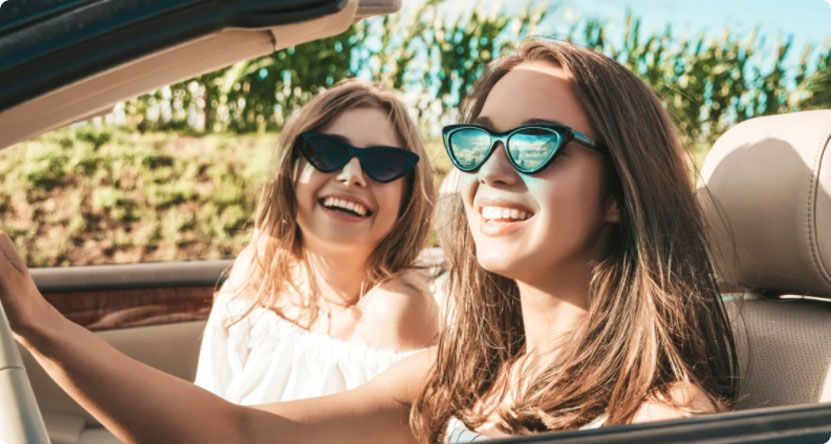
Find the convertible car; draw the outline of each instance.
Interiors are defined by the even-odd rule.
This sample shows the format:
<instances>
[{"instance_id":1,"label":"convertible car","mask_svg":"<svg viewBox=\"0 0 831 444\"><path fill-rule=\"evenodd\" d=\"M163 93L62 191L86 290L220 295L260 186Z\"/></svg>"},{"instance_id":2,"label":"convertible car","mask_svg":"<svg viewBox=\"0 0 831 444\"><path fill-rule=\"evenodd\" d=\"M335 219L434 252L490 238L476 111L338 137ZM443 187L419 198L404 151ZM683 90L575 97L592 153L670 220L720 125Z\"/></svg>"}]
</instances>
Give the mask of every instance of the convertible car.
<instances>
[{"instance_id":1,"label":"convertible car","mask_svg":"<svg viewBox=\"0 0 831 444\"><path fill-rule=\"evenodd\" d=\"M722 136L707 156L699 182L701 202L712 230L713 250L720 263L726 298L735 328L740 361L740 396L734 412L670 421L547 434L498 441L505 443L526 443L827 442L831 439L831 109L757 118L741 123ZM392 0L12 0L0 6L0 149L110 109L116 103L152 89L297 44L337 34L365 16L391 13L400 6ZM40 290L71 319L91 329L126 354L189 381L194 377L200 338L211 297L228 261L193 262L32 269ZM25 351L16 346L0 309L0 443L110 443L119 442L61 391Z\"/></svg>"}]
</instances>

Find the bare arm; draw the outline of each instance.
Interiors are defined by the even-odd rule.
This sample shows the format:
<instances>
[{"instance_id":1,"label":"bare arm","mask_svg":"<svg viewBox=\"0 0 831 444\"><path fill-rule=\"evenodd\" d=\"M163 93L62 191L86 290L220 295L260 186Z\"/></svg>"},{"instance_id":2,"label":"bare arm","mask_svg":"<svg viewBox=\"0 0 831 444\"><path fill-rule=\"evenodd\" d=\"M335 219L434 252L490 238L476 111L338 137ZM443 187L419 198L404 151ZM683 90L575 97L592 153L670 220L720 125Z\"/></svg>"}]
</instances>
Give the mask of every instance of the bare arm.
<instances>
[{"instance_id":1,"label":"bare arm","mask_svg":"<svg viewBox=\"0 0 831 444\"><path fill-rule=\"evenodd\" d=\"M131 359L85 329L69 321L56 312L50 316L41 318L44 322L18 337L52 378L76 401L119 438L127 442L238 442L240 414L233 405L192 384Z\"/></svg>"},{"instance_id":2,"label":"bare arm","mask_svg":"<svg viewBox=\"0 0 831 444\"><path fill-rule=\"evenodd\" d=\"M279 436L286 442L299 443L315 443L364 444L368 442L401 443L415 443L409 424L410 406L417 395L434 358L434 350L421 352L398 363L365 385L346 392L319 398L258 406L262 410L272 414L248 415L243 426L244 434L243 442L266 442L270 437ZM268 417L278 414L283 420L292 422L291 428L278 424Z\"/></svg>"},{"instance_id":3,"label":"bare arm","mask_svg":"<svg viewBox=\"0 0 831 444\"><path fill-rule=\"evenodd\" d=\"M19 341L26 346L55 381L74 399L121 439L130 442L226 443L230 442L271 443L365 442L368 437L382 439L387 442L412 442L407 423L409 404L417 392L431 359L424 353L398 364L365 387L329 397L264 406L258 409L234 405L188 382L159 371L127 357L88 331L66 319L45 301L38 291L8 237L0 232L0 296Z\"/></svg>"}]
</instances>

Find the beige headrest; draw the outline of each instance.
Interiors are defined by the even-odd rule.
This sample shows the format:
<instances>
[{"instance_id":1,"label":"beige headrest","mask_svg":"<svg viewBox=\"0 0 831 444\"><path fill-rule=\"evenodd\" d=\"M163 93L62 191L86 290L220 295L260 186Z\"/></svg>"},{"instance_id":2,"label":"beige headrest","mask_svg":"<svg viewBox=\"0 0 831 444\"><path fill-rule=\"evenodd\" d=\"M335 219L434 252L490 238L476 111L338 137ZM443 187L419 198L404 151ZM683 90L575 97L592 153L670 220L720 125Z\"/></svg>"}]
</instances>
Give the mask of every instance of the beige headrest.
<instances>
[{"instance_id":1,"label":"beige headrest","mask_svg":"<svg viewBox=\"0 0 831 444\"><path fill-rule=\"evenodd\" d=\"M726 283L764 292L831 297L831 110L820 110L751 119L732 128L717 141L703 165L698 194L711 234L711 241L722 278Z\"/></svg>"}]
</instances>

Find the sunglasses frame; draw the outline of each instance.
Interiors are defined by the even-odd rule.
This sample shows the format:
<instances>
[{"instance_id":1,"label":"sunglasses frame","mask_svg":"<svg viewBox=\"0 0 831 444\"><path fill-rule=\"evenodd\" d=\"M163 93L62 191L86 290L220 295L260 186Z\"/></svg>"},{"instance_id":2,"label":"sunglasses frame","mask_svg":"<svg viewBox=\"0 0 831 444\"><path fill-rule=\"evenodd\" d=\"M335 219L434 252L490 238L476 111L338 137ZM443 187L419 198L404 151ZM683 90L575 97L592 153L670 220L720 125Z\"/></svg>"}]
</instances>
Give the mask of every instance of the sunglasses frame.
<instances>
[{"instance_id":1,"label":"sunglasses frame","mask_svg":"<svg viewBox=\"0 0 831 444\"><path fill-rule=\"evenodd\" d=\"M556 158L558 153L569 143L573 141L604 155L608 155L608 151L604 145L588 136L565 125L550 123L535 123L523 125L503 132L496 132L486 127L474 124L457 124L445 126L442 131L445 148L454 166L461 171L469 173L478 170L492 155L497 142L501 142L510 163L515 170L524 174L534 174L544 169ZM553 149L548 159L537 168L529 169L522 168L514 161L508 148L509 139L515 134L526 129L540 129L558 133L561 137L560 142L557 147ZM452 135L460 130L471 128L482 130L490 136L490 143L486 154L481 163L472 168L464 168L457 160L450 142Z\"/></svg>"},{"instance_id":2,"label":"sunglasses frame","mask_svg":"<svg viewBox=\"0 0 831 444\"><path fill-rule=\"evenodd\" d=\"M340 170L348 164L351 159L357 157L360 163L362 172L366 174L373 180L380 183L389 183L413 172L419 161L420 157L416 153L404 148L387 146L375 146L363 148L353 146L337 136L320 132L312 131L307 131L299 135L296 142L297 148L309 164L319 171L325 173L331 173ZM339 146L345 148L347 154L346 161L339 167L327 171L318 167L305 148L313 138L322 138ZM407 163L407 168L393 177L383 180L377 179L373 173L367 169L364 162L373 156L373 152L378 155L382 152L394 152L397 154L402 154Z\"/></svg>"}]
</instances>

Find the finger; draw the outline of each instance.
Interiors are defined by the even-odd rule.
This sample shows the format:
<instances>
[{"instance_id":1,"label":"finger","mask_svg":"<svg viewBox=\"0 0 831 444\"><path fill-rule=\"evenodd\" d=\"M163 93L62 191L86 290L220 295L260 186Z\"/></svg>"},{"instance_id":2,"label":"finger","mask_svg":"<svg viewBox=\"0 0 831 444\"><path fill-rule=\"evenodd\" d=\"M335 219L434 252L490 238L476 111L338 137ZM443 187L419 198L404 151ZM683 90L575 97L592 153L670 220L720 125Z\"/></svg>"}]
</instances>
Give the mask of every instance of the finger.
<instances>
[{"instance_id":1,"label":"finger","mask_svg":"<svg viewBox=\"0 0 831 444\"><path fill-rule=\"evenodd\" d=\"M11 240L5 232L0 232L0 251L5 260L20 272L25 273L26 268L25 264L18 254L16 249Z\"/></svg>"}]
</instances>

